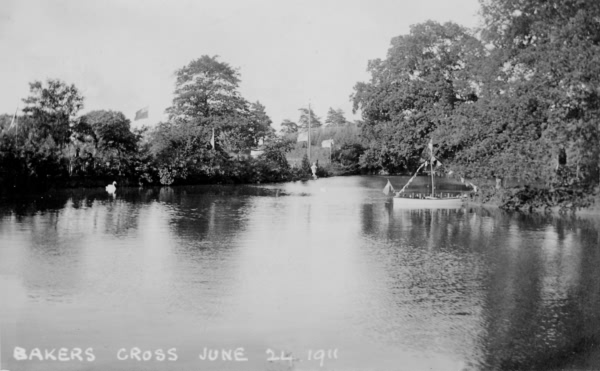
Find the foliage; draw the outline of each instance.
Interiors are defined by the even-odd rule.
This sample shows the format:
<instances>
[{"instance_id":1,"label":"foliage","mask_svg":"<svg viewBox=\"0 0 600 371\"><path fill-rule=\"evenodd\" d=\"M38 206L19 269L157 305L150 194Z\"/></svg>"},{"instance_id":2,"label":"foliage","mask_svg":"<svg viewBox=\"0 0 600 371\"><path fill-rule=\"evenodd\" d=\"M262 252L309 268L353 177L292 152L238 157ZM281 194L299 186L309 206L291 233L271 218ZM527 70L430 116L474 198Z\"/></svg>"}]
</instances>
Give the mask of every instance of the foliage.
<instances>
[{"instance_id":1,"label":"foliage","mask_svg":"<svg viewBox=\"0 0 600 371\"><path fill-rule=\"evenodd\" d=\"M83 116L75 128L79 130L79 136L89 135L94 138L96 147L106 151L115 150L118 154L128 152L134 151L139 138L131 131L130 120L125 117L123 113L119 112L103 110L92 111Z\"/></svg>"},{"instance_id":2,"label":"foliage","mask_svg":"<svg viewBox=\"0 0 600 371\"><path fill-rule=\"evenodd\" d=\"M38 81L30 82L30 96L22 100L27 105L22 111L34 121L37 128L35 134L41 138L51 136L54 142L60 146L69 142L71 132L70 128L73 120L76 115L83 107L84 98L74 85L69 85L57 79L48 79L45 85Z\"/></svg>"},{"instance_id":3,"label":"foliage","mask_svg":"<svg viewBox=\"0 0 600 371\"><path fill-rule=\"evenodd\" d=\"M282 134L286 134L297 133L298 131L299 126L294 122L290 121L289 119L285 119L281 124L281 132Z\"/></svg>"},{"instance_id":4,"label":"foliage","mask_svg":"<svg viewBox=\"0 0 600 371\"><path fill-rule=\"evenodd\" d=\"M326 116L325 123L329 126L342 126L346 125L347 121L344 115L344 111L340 109L336 110L330 107L327 113L327 118Z\"/></svg>"},{"instance_id":5,"label":"foliage","mask_svg":"<svg viewBox=\"0 0 600 371\"><path fill-rule=\"evenodd\" d=\"M217 55L212 57L204 55L176 71L176 86L174 94L173 105L167 109L170 121L194 121L200 118L211 118L211 120L203 122L204 125L215 126L221 124L220 119L235 115L246 108L246 102L237 91L240 80L239 72L226 63L218 61Z\"/></svg>"},{"instance_id":6,"label":"foliage","mask_svg":"<svg viewBox=\"0 0 600 371\"><path fill-rule=\"evenodd\" d=\"M509 125L498 130L511 141L523 142L522 146L495 155L504 159L498 162L502 165L515 160L520 151L536 162L537 173L527 166L522 170L515 169L508 173L521 174L551 182L555 172L548 171L554 161L548 155L555 157L566 148L570 162L577 165L588 177L597 172L598 156L599 130L596 119L600 103L596 87L600 84L600 26L597 21L600 14L600 6L597 2L570 0L554 3L539 0L507 1L482 1L482 12L484 23L483 40L493 47L485 65L488 77L484 86L484 93L489 101L501 98L505 113L516 107L523 113L517 117L512 117ZM524 128L535 135L523 136ZM504 92L500 98L498 92Z\"/></svg>"},{"instance_id":7,"label":"foliage","mask_svg":"<svg viewBox=\"0 0 600 371\"><path fill-rule=\"evenodd\" d=\"M311 108L309 113L309 108L304 108L304 107L299 109L300 113L300 116L298 121L299 127L304 129L308 129L310 120L310 128L317 128L322 125L319 117L315 113Z\"/></svg>"},{"instance_id":8,"label":"foliage","mask_svg":"<svg viewBox=\"0 0 600 371\"><path fill-rule=\"evenodd\" d=\"M266 107L258 101L250 104L250 119L253 123L251 133L251 137L253 137L255 141L254 146L258 145L258 142L261 141L269 140L275 137L275 130L272 126L272 121L266 113Z\"/></svg>"},{"instance_id":9,"label":"foliage","mask_svg":"<svg viewBox=\"0 0 600 371\"><path fill-rule=\"evenodd\" d=\"M273 140L266 144L263 154L260 156L268 162L275 164L279 167L283 169L289 168L289 164L287 160L286 155L293 147L293 142L289 140L281 138Z\"/></svg>"},{"instance_id":10,"label":"foliage","mask_svg":"<svg viewBox=\"0 0 600 371\"><path fill-rule=\"evenodd\" d=\"M360 132L369 145L359 164L366 170L413 169L421 163L428 140L433 138L435 155L462 176L478 178L515 178L525 182L543 184L547 193L569 188L574 199L580 197L579 190L590 190L600 183L600 129L597 118L600 114L600 24L600 2L584 0L567 0L559 2L540 0L481 0L482 27L479 40L470 31L451 23L441 24L431 21L412 26L409 34L394 38L386 59L369 61L370 81L357 83L352 97L355 110L361 109L364 123ZM557 159L561 154L568 159L559 164ZM532 202L542 196L538 195L526 199Z\"/></svg>"},{"instance_id":11,"label":"foliage","mask_svg":"<svg viewBox=\"0 0 600 371\"><path fill-rule=\"evenodd\" d=\"M239 154L257 146L259 141L272 137L274 132L271 126L271 120L266 114L264 106L258 102L251 104L242 97L238 90L240 79L239 72L226 63L219 61L217 56L210 57L205 55L191 62L177 71L176 88L174 94L173 105L167 109L169 120L173 125L196 126L204 133L205 140L208 144L214 130L220 144L226 151Z\"/></svg>"},{"instance_id":12,"label":"foliage","mask_svg":"<svg viewBox=\"0 0 600 371\"><path fill-rule=\"evenodd\" d=\"M357 83L352 97L355 111L361 109L363 118L362 133L371 143L371 147L383 147L396 155L389 157L397 162L390 165L395 168L415 168L432 132L452 115L453 111L462 105L472 103L478 99L475 62L484 55L483 45L464 28L453 23L440 24L432 21L412 26L409 35L399 36L392 39L392 45L385 60L376 59L369 62L368 69L372 76L369 83Z\"/></svg>"},{"instance_id":13,"label":"foliage","mask_svg":"<svg viewBox=\"0 0 600 371\"><path fill-rule=\"evenodd\" d=\"M312 174L311 167L311 165L309 161L308 156L309 155L305 154L302 159L301 167L300 168L303 174L304 173L306 175Z\"/></svg>"}]
</instances>

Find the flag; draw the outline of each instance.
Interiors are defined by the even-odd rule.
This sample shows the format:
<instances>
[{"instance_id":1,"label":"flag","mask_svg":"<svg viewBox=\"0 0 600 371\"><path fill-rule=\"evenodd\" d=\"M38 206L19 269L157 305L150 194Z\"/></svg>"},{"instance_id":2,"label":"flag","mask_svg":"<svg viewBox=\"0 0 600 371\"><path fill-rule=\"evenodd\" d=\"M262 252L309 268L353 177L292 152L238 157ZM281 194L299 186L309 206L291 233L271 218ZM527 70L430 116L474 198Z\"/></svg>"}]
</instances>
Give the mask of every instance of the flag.
<instances>
[{"instance_id":1,"label":"flag","mask_svg":"<svg viewBox=\"0 0 600 371\"><path fill-rule=\"evenodd\" d=\"M214 127L212 131L212 136L210 142L213 150L215 147L215 140Z\"/></svg>"},{"instance_id":2,"label":"flag","mask_svg":"<svg viewBox=\"0 0 600 371\"><path fill-rule=\"evenodd\" d=\"M308 141L308 132L306 131L307 132L302 132L298 133L297 143L298 142L303 142Z\"/></svg>"},{"instance_id":3,"label":"flag","mask_svg":"<svg viewBox=\"0 0 600 371\"><path fill-rule=\"evenodd\" d=\"M440 163L437 159L436 161L436 165L437 167L442 166L441 161Z\"/></svg>"},{"instance_id":4,"label":"flag","mask_svg":"<svg viewBox=\"0 0 600 371\"><path fill-rule=\"evenodd\" d=\"M386 185L383 190L383 192L385 195L389 195L390 191L392 192L396 192L395 191L391 183L388 178L388 181Z\"/></svg>"},{"instance_id":5,"label":"flag","mask_svg":"<svg viewBox=\"0 0 600 371\"><path fill-rule=\"evenodd\" d=\"M461 182L462 183L466 182L465 181L463 177L460 178Z\"/></svg>"},{"instance_id":6,"label":"flag","mask_svg":"<svg viewBox=\"0 0 600 371\"><path fill-rule=\"evenodd\" d=\"M148 116L149 112L148 107L144 107L136 112L135 116L134 121L148 118Z\"/></svg>"},{"instance_id":7,"label":"flag","mask_svg":"<svg viewBox=\"0 0 600 371\"><path fill-rule=\"evenodd\" d=\"M322 141L322 145L321 143L322 148L332 148L335 140L331 139L330 140L326 140Z\"/></svg>"},{"instance_id":8,"label":"flag","mask_svg":"<svg viewBox=\"0 0 600 371\"><path fill-rule=\"evenodd\" d=\"M431 154L433 154L433 145L432 140L431 138L428 145L429 151L430 149Z\"/></svg>"}]
</instances>

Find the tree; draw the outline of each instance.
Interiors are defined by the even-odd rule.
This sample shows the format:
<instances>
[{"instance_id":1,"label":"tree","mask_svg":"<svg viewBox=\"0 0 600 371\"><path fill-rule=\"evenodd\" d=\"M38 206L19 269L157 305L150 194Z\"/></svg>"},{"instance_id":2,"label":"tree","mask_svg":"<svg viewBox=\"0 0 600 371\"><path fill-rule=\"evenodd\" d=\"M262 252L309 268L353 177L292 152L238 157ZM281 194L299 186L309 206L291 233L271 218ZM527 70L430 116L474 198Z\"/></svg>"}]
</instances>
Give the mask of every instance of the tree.
<instances>
[{"instance_id":1,"label":"tree","mask_svg":"<svg viewBox=\"0 0 600 371\"><path fill-rule=\"evenodd\" d=\"M304 129L308 129L309 123L309 109L307 108L300 108L299 111L301 112L299 120L299 127ZM321 126L320 118L315 114L314 110L310 109L310 124L311 128L316 128Z\"/></svg>"},{"instance_id":2,"label":"tree","mask_svg":"<svg viewBox=\"0 0 600 371\"><path fill-rule=\"evenodd\" d=\"M352 98L354 111L361 109L364 123L360 126L362 133L375 146L383 146L394 153L400 164L394 164L394 167L402 166L411 167L416 166L432 132L443 122L448 120L454 110L461 105L476 102L477 96L476 61L485 55L483 45L465 28L450 22L445 24L429 21L424 23L411 26L410 34L393 38L386 60L375 59L369 62L368 69L372 75L369 83L356 83Z\"/></svg>"},{"instance_id":3,"label":"tree","mask_svg":"<svg viewBox=\"0 0 600 371\"><path fill-rule=\"evenodd\" d=\"M197 126L202 130L197 130L192 133L208 143L214 131L217 138L217 144L227 151L237 153L248 150L257 145L258 141L272 135L271 121L266 114L264 106L258 102L251 104L244 99L238 91L238 87L240 80L239 72L228 64L220 61L216 56L210 57L205 55L198 59L194 60L176 72L177 77L175 93L172 106L168 110L170 120L176 124L192 124Z\"/></svg>"},{"instance_id":4,"label":"tree","mask_svg":"<svg viewBox=\"0 0 600 371\"><path fill-rule=\"evenodd\" d=\"M22 100L27 106L22 110L26 115L34 120L39 135L43 138L47 136L51 136L54 142L61 147L70 141L71 125L76 115L83 107L84 98L74 85L69 85L57 79L48 79L45 86L39 81L30 82L30 96Z\"/></svg>"},{"instance_id":5,"label":"tree","mask_svg":"<svg viewBox=\"0 0 600 371\"><path fill-rule=\"evenodd\" d=\"M298 130L299 126L294 122L288 119L284 119L284 120L281 124L281 132L284 134L289 134L298 132Z\"/></svg>"},{"instance_id":6,"label":"tree","mask_svg":"<svg viewBox=\"0 0 600 371\"><path fill-rule=\"evenodd\" d=\"M194 121L203 126L215 127L222 125L222 120L228 121L229 118L247 110L247 103L241 96L237 89L240 81L239 72L226 63L218 61L218 56L211 57L204 55L176 71L176 88L174 94L173 105L167 109L170 120L181 121Z\"/></svg>"},{"instance_id":7,"label":"tree","mask_svg":"<svg viewBox=\"0 0 600 371\"><path fill-rule=\"evenodd\" d=\"M115 150L119 156L123 153L135 151L137 144L139 138L131 131L130 120L125 117L123 113L109 110L96 110L88 113L83 117L82 122L77 125L78 130L83 134L92 135L95 140L95 145L102 150L106 151ZM86 128L86 123L91 129L91 134Z\"/></svg>"},{"instance_id":8,"label":"tree","mask_svg":"<svg viewBox=\"0 0 600 371\"><path fill-rule=\"evenodd\" d=\"M175 123L171 122L160 123L151 134L150 152L155 158L159 173L161 184L171 184L175 181L184 180L191 176L215 176L221 171L226 160L226 155L221 151L212 149L204 138L205 129L191 122L184 122Z\"/></svg>"},{"instance_id":9,"label":"tree","mask_svg":"<svg viewBox=\"0 0 600 371\"><path fill-rule=\"evenodd\" d=\"M294 146L294 142L290 140L278 138L268 143L265 147L265 149L261 157L270 162L278 166L283 169L289 169L289 164L286 157L286 153L291 151Z\"/></svg>"},{"instance_id":10,"label":"tree","mask_svg":"<svg viewBox=\"0 0 600 371\"><path fill-rule=\"evenodd\" d=\"M258 101L251 104L250 107L250 113L252 122L254 126L252 129L252 135L256 140L258 145L258 139L263 141L273 138L275 134L275 129L271 125L272 121L266 112L266 107Z\"/></svg>"},{"instance_id":11,"label":"tree","mask_svg":"<svg viewBox=\"0 0 600 371\"><path fill-rule=\"evenodd\" d=\"M330 107L327 113L327 118L326 116L325 123L329 126L334 126L332 127L339 126L344 126L347 122L346 118L345 118L343 110L340 109L336 110Z\"/></svg>"},{"instance_id":12,"label":"tree","mask_svg":"<svg viewBox=\"0 0 600 371\"><path fill-rule=\"evenodd\" d=\"M521 115L515 115L510 123L498 126L496 132L507 138L513 146L515 142L521 144L511 151L498 147L495 153L496 157L505 159L497 164L506 167L519 155L534 159L532 167L510 171L507 175L520 175L524 172L533 173L539 179L550 180L556 172L548 171L557 164L559 155L566 152L568 161L580 176L598 174L600 129L597 118L600 113L600 95L597 90L600 83L600 2L589 0L568 0L557 2L537 0L503 1L497 0L481 1L484 24L483 35L484 41L490 46L491 54L486 60L486 74L488 78L485 82L483 95L486 100L504 102L506 112L515 107L520 107ZM536 135L523 135L525 128Z\"/></svg>"}]
</instances>

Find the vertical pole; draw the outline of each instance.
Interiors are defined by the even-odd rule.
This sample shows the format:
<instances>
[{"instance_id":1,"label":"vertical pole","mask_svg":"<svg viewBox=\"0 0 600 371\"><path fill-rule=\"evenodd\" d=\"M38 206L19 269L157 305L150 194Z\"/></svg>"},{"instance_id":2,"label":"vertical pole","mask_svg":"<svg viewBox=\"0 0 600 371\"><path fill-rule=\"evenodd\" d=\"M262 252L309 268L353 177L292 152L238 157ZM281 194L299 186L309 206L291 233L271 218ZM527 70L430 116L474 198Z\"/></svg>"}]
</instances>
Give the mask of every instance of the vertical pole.
<instances>
[{"instance_id":1,"label":"vertical pole","mask_svg":"<svg viewBox=\"0 0 600 371\"><path fill-rule=\"evenodd\" d=\"M432 146L430 147L431 157L430 162L431 180L431 186L432 184L431 191L431 196L434 197L434 189L435 191L434 182L433 163L433 161L434 159Z\"/></svg>"},{"instance_id":2,"label":"vertical pole","mask_svg":"<svg viewBox=\"0 0 600 371\"><path fill-rule=\"evenodd\" d=\"M430 166L432 186L432 193L431 195L433 198L434 194L434 183L433 166L431 162Z\"/></svg>"},{"instance_id":3,"label":"vertical pole","mask_svg":"<svg viewBox=\"0 0 600 371\"><path fill-rule=\"evenodd\" d=\"M311 111L310 104L309 102L308 109L308 121L308 148L307 146L308 154L308 158L310 164L311 158L311 150L310 152L311 146Z\"/></svg>"}]
</instances>

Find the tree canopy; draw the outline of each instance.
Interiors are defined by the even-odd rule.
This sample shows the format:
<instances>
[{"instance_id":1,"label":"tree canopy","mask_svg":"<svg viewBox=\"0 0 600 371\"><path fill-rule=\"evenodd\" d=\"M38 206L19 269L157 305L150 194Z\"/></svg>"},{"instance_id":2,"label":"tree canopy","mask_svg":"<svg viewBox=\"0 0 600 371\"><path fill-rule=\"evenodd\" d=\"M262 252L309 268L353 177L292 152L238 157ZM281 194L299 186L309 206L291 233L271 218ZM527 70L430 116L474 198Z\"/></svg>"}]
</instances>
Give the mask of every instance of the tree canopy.
<instances>
[{"instance_id":1,"label":"tree canopy","mask_svg":"<svg viewBox=\"0 0 600 371\"><path fill-rule=\"evenodd\" d=\"M170 121L175 125L196 126L199 130L194 130L189 134L197 135L200 140L208 144L214 132L217 139L216 143L228 152L240 153L256 146L261 139L266 139L273 135L272 121L266 113L265 108L260 102L250 103L238 92L240 75L238 71L225 62L219 61L217 56L210 56L204 55L176 71L176 85L172 107L167 109Z\"/></svg>"},{"instance_id":2,"label":"tree canopy","mask_svg":"<svg viewBox=\"0 0 600 371\"><path fill-rule=\"evenodd\" d=\"M308 129L309 123L309 117L310 119L310 124L311 128L316 128L322 126L321 121L319 117L315 114L314 110L310 109L310 115L309 112L309 108L303 107L299 109L300 115L298 122L299 123L299 127L304 129Z\"/></svg>"},{"instance_id":3,"label":"tree canopy","mask_svg":"<svg viewBox=\"0 0 600 371\"><path fill-rule=\"evenodd\" d=\"M391 149L396 159L390 163L395 167L414 167L427 143L427 138L440 125L461 105L477 101L477 74L474 66L476 61L484 55L483 44L465 28L453 23L440 24L432 21L411 26L409 34L393 38L385 60L376 59L369 62L368 69L371 74L371 79L368 83L361 82L356 84L352 98L355 111L361 109L364 122L362 126L363 134L372 141L372 147Z\"/></svg>"},{"instance_id":4,"label":"tree canopy","mask_svg":"<svg viewBox=\"0 0 600 371\"><path fill-rule=\"evenodd\" d=\"M343 110L339 109L335 110L334 109L330 107L327 113L327 118L326 116L325 123L329 126L342 126L346 125L347 121L344 114Z\"/></svg>"},{"instance_id":5,"label":"tree canopy","mask_svg":"<svg viewBox=\"0 0 600 371\"><path fill-rule=\"evenodd\" d=\"M69 85L62 81L57 79L48 79L45 85L39 81L30 82L30 96L22 100L26 105L23 112L34 121L37 128L37 134L43 137L50 136L56 144L63 145L68 143L71 133L71 125L76 115L83 107L84 98L79 91L74 85Z\"/></svg>"},{"instance_id":6,"label":"tree canopy","mask_svg":"<svg viewBox=\"0 0 600 371\"><path fill-rule=\"evenodd\" d=\"M289 134L298 132L298 130L299 126L294 122L288 119L284 119L282 123L281 124L281 130L282 134Z\"/></svg>"},{"instance_id":7,"label":"tree canopy","mask_svg":"<svg viewBox=\"0 0 600 371\"><path fill-rule=\"evenodd\" d=\"M138 139L135 134L131 131L130 120L125 117L123 113L109 110L98 110L90 112L83 116L78 128L80 128L87 124L91 128L91 132L83 128L83 133L88 133L92 135L98 148L105 150L114 150L119 153L124 152L130 152L135 150Z\"/></svg>"},{"instance_id":8,"label":"tree canopy","mask_svg":"<svg viewBox=\"0 0 600 371\"><path fill-rule=\"evenodd\" d=\"M567 0L559 2L540 0L480 0L483 25L479 34L452 23L441 24L429 21L411 27L409 34L393 38L385 60L376 59L369 62L370 81L357 83L352 98L355 110L361 110L364 122L361 126L362 135L372 143L361 160L365 168L415 168L430 137L434 140L436 153L463 174L475 177L515 177L527 180L550 182L556 176L557 156L563 152L580 180L598 173L600 129L597 118L600 112L600 3L592 0ZM384 156L393 161L384 161Z\"/></svg>"}]
</instances>

